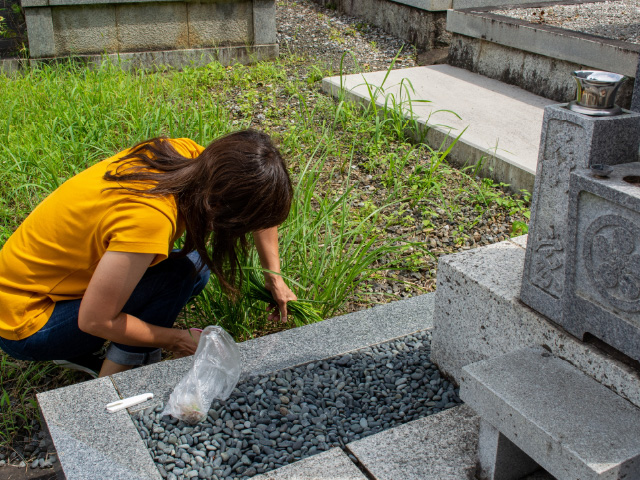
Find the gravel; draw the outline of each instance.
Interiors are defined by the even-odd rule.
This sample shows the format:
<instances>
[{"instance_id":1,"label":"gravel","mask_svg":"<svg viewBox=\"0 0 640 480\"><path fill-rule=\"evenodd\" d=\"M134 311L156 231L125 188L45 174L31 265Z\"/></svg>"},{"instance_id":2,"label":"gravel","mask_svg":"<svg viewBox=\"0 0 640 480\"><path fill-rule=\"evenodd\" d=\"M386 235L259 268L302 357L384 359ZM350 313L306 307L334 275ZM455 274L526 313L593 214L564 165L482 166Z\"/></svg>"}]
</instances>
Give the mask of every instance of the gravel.
<instances>
[{"instance_id":1,"label":"gravel","mask_svg":"<svg viewBox=\"0 0 640 480\"><path fill-rule=\"evenodd\" d=\"M168 479L209 478L216 479L249 478L334 447L343 447L348 443L380 431L459 405L458 389L441 375L436 366L430 363L430 333L423 332L340 356L277 372L269 376L253 377L239 384L228 400L213 402L206 421L196 425L189 425L160 413L164 406L152 407L134 416L134 421L162 476Z\"/></svg>"},{"instance_id":2,"label":"gravel","mask_svg":"<svg viewBox=\"0 0 640 480\"><path fill-rule=\"evenodd\" d=\"M344 54L343 71L348 72L361 70L366 71L386 70L392 64L394 57L398 56L392 68L405 68L417 65L415 47L375 26L364 23L361 19L341 14L335 10L324 8L309 0L297 0L293 2L288 0L284 2L276 2L277 39L282 53L291 52L326 61L330 70L339 71L341 60Z\"/></svg>"},{"instance_id":3,"label":"gravel","mask_svg":"<svg viewBox=\"0 0 640 480\"><path fill-rule=\"evenodd\" d=\"M633 43L640 44L640 0L624 0L616 2L611 1L570 5L549 5L542 7L528 8L491 11L496 14L540 24L552 25L566 29Z\"/></svg>"}]
</instances>

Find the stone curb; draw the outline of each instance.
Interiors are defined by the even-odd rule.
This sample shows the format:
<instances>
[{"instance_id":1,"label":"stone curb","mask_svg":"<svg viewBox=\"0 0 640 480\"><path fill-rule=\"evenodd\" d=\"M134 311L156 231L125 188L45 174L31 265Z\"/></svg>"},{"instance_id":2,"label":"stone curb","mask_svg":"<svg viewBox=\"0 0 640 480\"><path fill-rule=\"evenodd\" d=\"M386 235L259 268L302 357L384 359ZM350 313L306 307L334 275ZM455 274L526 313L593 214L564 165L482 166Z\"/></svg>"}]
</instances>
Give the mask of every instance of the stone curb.
<instances>
[{"instance_id":1,"label":"stone curb","mask_svg":"<svg viewBox=\"0 0 640 480\"><path fill-rule=\"evenodd\" d=\"M48 427L67 480L110 480L117 478L156 480L161 478L128 413L123 411L110 415L103 407L111 401L146 392L154 392L154 400L134 407L136 411L167 399L177 382L191 366L191 358L163 362L112 376L42 393L37 396L43 417ZM421 296L330 319L314 324L266 336L239 344L243 365L243 376L263 374L331 357L431 328L435 294L429 293Z\"/></svg>"}]
</instances>

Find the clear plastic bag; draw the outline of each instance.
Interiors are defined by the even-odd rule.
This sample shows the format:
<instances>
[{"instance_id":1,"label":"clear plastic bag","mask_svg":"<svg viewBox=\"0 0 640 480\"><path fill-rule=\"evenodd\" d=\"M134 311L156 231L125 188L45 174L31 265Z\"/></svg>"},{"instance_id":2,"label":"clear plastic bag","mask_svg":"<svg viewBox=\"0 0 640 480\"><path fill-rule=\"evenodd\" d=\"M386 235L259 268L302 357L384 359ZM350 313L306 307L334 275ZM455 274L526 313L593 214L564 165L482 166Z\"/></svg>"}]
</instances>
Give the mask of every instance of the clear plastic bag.
<instances>
[{"instance_id":1,"label":"clear plastic bag","mask_svg":"<svg viewBox=\"0 0 640 480\"><path fill-rule=\"evenodd\" d=\"M225 330L218 326L208 326L203 331L194 357L192 367L175 387L162 413L164 415L170 415L187 423L193 424L205 420L209 409L214 399L224 400L228 398L237 384L241 371L239 350L233 339Z\"/></svg>"}]
</instances>

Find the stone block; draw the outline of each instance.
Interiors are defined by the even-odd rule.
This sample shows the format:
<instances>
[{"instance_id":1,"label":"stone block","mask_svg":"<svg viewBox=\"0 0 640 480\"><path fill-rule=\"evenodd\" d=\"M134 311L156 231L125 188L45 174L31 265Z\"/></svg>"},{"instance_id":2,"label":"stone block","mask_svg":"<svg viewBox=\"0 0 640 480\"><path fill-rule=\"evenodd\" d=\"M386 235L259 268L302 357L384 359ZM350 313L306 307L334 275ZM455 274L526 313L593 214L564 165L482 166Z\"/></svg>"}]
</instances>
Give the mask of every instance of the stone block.
<instances>
[{"instance_id":1,"label":"stone block","mask_svg":"<svg viewBox=\"0 0 640 480\"><path fill-rule=\"evenodd\" d=\"M367 477L360 471L340 448L333 448L329 450L293 463L272 471L266 474L254 476L251 480L328 480L328 474L331 479L348 480L367 480Z\"/></svg>"},{"instance_id":2,"label":"stone block","mask_svg":"<svg viewBox=\"0 0 640 480\"><path fill-rule=\"evenodd\" d=\"M639 54L638 62L633 89L632 103L631 104L630 110L636 112L640 113L640 56Z\"/></svg>"},{"instance_id":3,"label":"stone block","mask_svg":"<svg viewBox=\"0 0 640 480\"><path fill-rule=\"evenodd\" d=\"M253 0L253 44L257 45L272 44L277 43L276 32L276 13L275 0Z\"/></svg>"},{"instance_id":4,"label":"stone block","mask_svg":"<svg viewBox=\"0 0 640 480\"><path fill-rule=\"evenodd\" d=\"M433 309L434 294L426 294L417 297L330 319L321 322L239 343L242 366L242 378L252 375L261 375L302 364L327 358L427 329L432 327L431 317ZM136 406L135 411L167 400L174 387L190 368L193 358L188 357L179 360L167 361L112 376L115 385L123 397L135 395L142 390L154 393L155 397L152 401Z\"/></svg>"},{"instance_id":5,"label":"stone block","mask_svg":"<svg viewBox=\"0 0 640 480\"><path fill-rule=\"evenodd\" d=\"M615 166L611 175L605 179L593 177L587 169L578 169L571 174L566 278L566 292L563 303L563 313L558 323L581 340L587 332L639 362L640 359L640 186L623 180L631 178L640 179L640 162Z\"/></svg>"},{"instance_id":6,"label":"stone block","mask_svg":"<svg viewBox=\"0 0 640 480\"><path fill-rule=\"evenodd\" d=\"M564 284L568 226L569 174L577 168L586 168L592 164L602 164L613 165L637 161L640 142L640 114L629 112L618 116L604 117L587 116L571 111L562 105L552 105L545 108L535 184L532 200L531 218L521 294L522 301L554 321L559 321L562 314L562 297L565 291Z\"/></svg>"},{"instance_id":7,"label":"stone block","mask_svg":"<svg viewBox=\"0 0 640 480\"><path fill-rule=\"evenodd\" d=\"M118 50L123 52L134 51L176 49L189 48L189 33L186 3L176 2L177 3L122 4L117 6L116 13L118 44Z\"/></svg>"},{"instance_id":8,"label":"stone block","mask_svg":"<svg viewBox=\"0 0 640 480\"><path fill-rule=\"evenodd\" d=\"M463 405L404 424L348 444L347 448L376 480L471 480L475 477L479 419L469 407Z\"/></svg>"},{"instance_id":9,"label":"stone block","mask_svg":"<svg viewBox=\"0 0 640 480\"><path fill-rule=\"evenodd\" d=\"M559 480L592 479L620 479L640 478L640 410L567 362L558 358L541 348L521 350L463 367L461 398L476 412L536 462Z\"/></svg>"},{"instance_id":10,"label":"stone block","mask_svg":"<svg viewBox=\"0 0 640 480\"><path fill-rule=\"evenodd\" d=\"M525 253L524 249L510 242L502 242L493 246L479 248L453 255L442 257L439 262L431 358L444 373L459 383L462 367L468 364L502 355L522 348L543 345L634 404L640 406L640 379L635 369L610 357L608 353L600 350L596 346L579 341L541 315L520 302L519 296Z\"/></svg>"},{"instance_id":11,"label":"stone block","mask_svg":"<svg viewBox=\"0 0 640 480\"><path fill-rule=\"evenodd\" d=\"M478 446L478 470L477 475L480 480L518 480L540 469L539 465L489 423L482 419L480 423Z\"/></svg>"},{"instance_id":12,"label":"stone block","mask_svg":"<svg viewBox=\"0 0 640 480\"><path fill-rule=\"evenodd\" d=\"M445 11L452 8L452 0L391 0L396 3L403 4L415 8L422 10L431 11Z\"/></svg>"},{"instance_id":13,"label":"stone block","mask_svg":"<svg viewBox=\"0 0 640 480\"><path fill-rule=\"evenodd\" d=\"M51 8L47 7L38 7L36 8L25 8L24 12L26 24L28 32L29 48L29 55L33 58L44 58L54 56L56 52L54 36L54 29Z\"/></svg>"},{"instance_id":14,"label":"stone block","mask_svg":"<svg viewBox=\"0 0 640 480\"><path fill-rule=\"evenodd\" d=\"M55 56L95 53L114 52L118 51L118 42L116 26L116 5L99 5L97 6L60 7L52 8L52 13L55 47Z\"/></svg>"},{"instance_id":15,"label":"stone block","mask_svg":"<svg viewBox=\"0 0 640 480\"><path fill-rule=\"evenodd\" d=\"M108 480L119 479L158 480L162 479L149 453L126 410L110 414L106 410L106 404L121 399L109 378L98 379L38 394L37 399L44 419L50 433L66 478L70 480Z\"/></svg>"},{"instance_id":16,"label":"stone block","mask_svg":"<svg viewBox=\"0 0 640 480\"><path fill-rule=\"evenodd\" d=\"M453 33L484 40L507 47L553 58L596 69L615 72L633 77L636 71L640 46L596 36L545 25L529 23L519 20L493 14L486 11L458 10L454 1L454 9L447 12L447 30ZM513 0L505 0L513 5Z\"/></svg>"},{"instance_id":17,"label":"stone block","mask_svg":"<svg viewBox=\"0 0 640 480\"><path fill-rule=\"evenodd\" d=\"M252 4L248 2L208 2L187 2L188 16L188 28L189 44L191 48L212 47L230 45L247 45L251 43L253 26Z\"/></svg>"}]
</instances>

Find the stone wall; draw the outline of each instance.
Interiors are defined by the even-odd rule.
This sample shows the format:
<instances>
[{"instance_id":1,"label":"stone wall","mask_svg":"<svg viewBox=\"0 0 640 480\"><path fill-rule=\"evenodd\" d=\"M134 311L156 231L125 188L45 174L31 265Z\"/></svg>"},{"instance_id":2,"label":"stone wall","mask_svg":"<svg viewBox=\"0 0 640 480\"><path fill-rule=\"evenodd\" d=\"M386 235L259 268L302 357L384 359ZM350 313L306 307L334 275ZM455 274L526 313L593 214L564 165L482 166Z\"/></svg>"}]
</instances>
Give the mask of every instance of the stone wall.
<instances>
[{"instance_id":1,"label":"stone wall","mask_svg":"<svg viewBox=\"0 0 640 480\"><path fill-rule=\"evenodd\" d=\"M345 14L360 18L367 23L375 25L405 41L416 46L419 51L426 51L449 45L450 34L446 30L446 9L450 7L450 0L403 0L397 3L387 0L313 0L324 7L334 7Z\"/></svg>"},{"instance_id":2,"label":"stone wall","mask_svg":"<svg viewBox=\"0 0 640 480\"><path fill-rule=\"evenodd\" d=\"M23 0L29 39L30 58L45 58L66 56L204 49L236 47L242 49L259 46L270 46L269 51L277 53L274 0L205 0L194 2L168 0L152 1L139 1L115 0L110 3L104 0Z\"/></svg>"}]
</instances>

